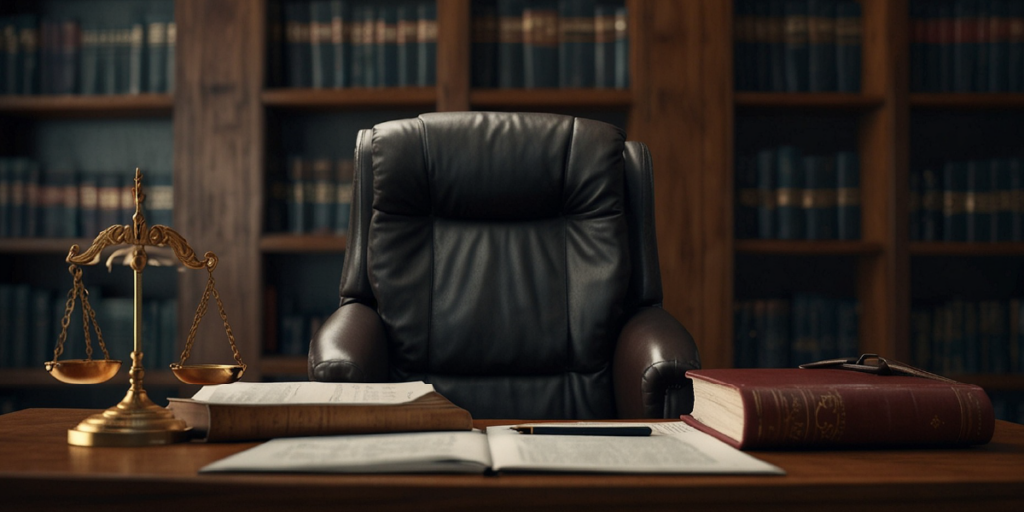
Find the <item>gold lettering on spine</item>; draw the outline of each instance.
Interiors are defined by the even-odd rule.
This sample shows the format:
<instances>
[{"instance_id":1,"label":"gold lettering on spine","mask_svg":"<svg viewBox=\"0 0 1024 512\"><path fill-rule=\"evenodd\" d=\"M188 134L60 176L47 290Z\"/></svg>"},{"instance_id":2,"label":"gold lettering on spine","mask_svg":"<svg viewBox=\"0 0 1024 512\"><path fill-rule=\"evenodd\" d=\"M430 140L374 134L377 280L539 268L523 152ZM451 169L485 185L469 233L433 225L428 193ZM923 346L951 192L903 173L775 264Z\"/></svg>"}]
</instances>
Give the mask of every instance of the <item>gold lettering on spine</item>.
<instances>
[{"instance_id":1,"label":"gold lettering on spine","mask_svg":"<svg viewBox=\"0 0 1024 512\"><path fill-rule=\"evenodd\" d=\"M842 398L834 389L817 398L814 415L816 432L821 440L833 441L837 441L841 440L846 426L846 413L844 404Z\"/></svg>"}]
</instances>

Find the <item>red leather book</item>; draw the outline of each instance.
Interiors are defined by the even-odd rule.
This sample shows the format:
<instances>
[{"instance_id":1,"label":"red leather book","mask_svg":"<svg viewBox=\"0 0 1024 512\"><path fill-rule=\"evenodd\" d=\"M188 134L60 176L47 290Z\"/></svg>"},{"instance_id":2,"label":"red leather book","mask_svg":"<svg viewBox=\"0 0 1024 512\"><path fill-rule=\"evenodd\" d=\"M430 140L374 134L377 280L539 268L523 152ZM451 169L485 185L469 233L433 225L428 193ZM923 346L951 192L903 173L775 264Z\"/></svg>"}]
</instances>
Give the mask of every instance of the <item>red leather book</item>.
<instances>
[{"instance_id":1,"label":"red leather book","mask_svg":"<svg viewBox=\"0 0 1024 512\"><path fill-rule=\"evenodd\" d=\"M688 424L740 449L810 449L866 447L962 446L988 443L994 432L994 415L991 403L985 392L979 386L910 376L883 376L838 369L721 369L688 371L687 376L693 380L695 402L692 414L681 417Z\"/></svg>"}]
</instances>

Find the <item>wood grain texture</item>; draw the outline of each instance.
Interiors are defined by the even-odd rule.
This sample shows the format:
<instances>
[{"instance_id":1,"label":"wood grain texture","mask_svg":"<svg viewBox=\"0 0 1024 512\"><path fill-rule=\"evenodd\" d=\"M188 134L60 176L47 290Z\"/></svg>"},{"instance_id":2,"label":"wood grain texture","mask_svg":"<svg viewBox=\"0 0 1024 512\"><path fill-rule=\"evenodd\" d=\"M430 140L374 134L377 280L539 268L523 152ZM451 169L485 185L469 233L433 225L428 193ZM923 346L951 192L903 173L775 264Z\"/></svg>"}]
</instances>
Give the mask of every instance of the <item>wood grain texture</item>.
<instances>
[{"instance_id":1,"label":"wood grain texture","mask_svg":"<svg viewBox=\"0 0 1024 512\"><path fill-rule=\"evenodd\" d=\"M0 114L23 117L46 118L105 118L152 117L170 117L174 109L174 97L169 94L151 94L129 95L40 95L30 96L0 95Z\"/></svg>"},{"instance_id":2,"label":"wood grain texture","mask_svg":"<svg viewBox=\"0 0 1024 512\"><path fill-rule=\"evenodd\" d=\"M264 105L280 110L291 111L313 111L322 112L326 110L346 111L351 110L368 110L386 108L415 107L432 108L436 101L436 89L431 87L409 87L405 88L357 88L335 89L301 89L289 88L264 90L259 95Z\"/></svg>"},{"instance_id":3,"label":"wood grain texture","mask_svg":"<svg viewBox=\"0 0 1024 512\"><path fill-rule=\"evenodd\" d=\"M259 247L263 253L298 253L302 254L309 253L343 253L347 245L347 240L345 236L335 235L320 235L316 234L304 235L278 234L265 234L260 238Z\"/></svg>"},{"instance_id":4,"label":"wood grain texture","mask_svg":"<svg viewBox=\"0 0 1024 512\"><path fill-rule=\"evenodd\" d=\"M437 111L466 111L470 109L469 95L470 83L470 0L446 0L437 3L438 32L437 53Z\"/></svg>"},{"instance_id":5,"label":"wood grain texture","mask_svg":"<svg viewBox=\"0 0 1024 512\"><path fill-rule=\"evenodd\" d=\"M199 467L251 447L256 443L195 443L143 448L85 448L66 445L66 430L95 411L68 409L34 409L0 416L0 487L5 489L4 511L70 509L83 511L144 510L319 510L328 504L331 510L405 511L414 505L418 510L487 511L522 510L559 511L563 510L812 511L887 511L1020 510L1024 503L1024 426L999 421L991 444L971 449L813 452L752 452L755 456L785 469L788 476L699 476L543 474L455 475L197 474ZM474 422L477 427L514 422L495 420Z\"/></svg>"},{"instance_id":6,"label":"wood grain texture","mask_svg":"<svg viewBox=\"0 0 1024 512\"><path fill-rule=\"evenodd\" d=\"M736 92L735 97L736 108L752 109L759 108L809 109L818 110L870 110L883 106L885 101L884 96L876 94L848 93L783 93L761 92Z\"/></svg>"}]
</instances>

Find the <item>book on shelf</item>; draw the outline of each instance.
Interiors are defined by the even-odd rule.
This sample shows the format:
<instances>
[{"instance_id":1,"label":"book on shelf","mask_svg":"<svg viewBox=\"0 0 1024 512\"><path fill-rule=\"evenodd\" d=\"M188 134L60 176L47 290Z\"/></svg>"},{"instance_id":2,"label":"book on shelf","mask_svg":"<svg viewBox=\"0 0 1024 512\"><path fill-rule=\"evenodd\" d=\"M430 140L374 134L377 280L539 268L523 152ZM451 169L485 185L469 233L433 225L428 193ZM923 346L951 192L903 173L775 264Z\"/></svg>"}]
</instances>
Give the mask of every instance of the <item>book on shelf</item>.
<instances>
[{"instance_id":1,"label":"book on shelf","mask_svg":"<svg viewBox=\"0 0 1024 512\"><path fill-rule=\"evenodd\" d=\"M1024 175L1022 159L1016 157L949 161L911 171L911 240L928 241L975 242L999 242L1024 240L1024 227L1021 220L1024 213Z\"/></svg>"},{"instance_id":2,"label":"book on shelf","mask_svg":"<svg viewBox=\"0 0 1024 512\"><path fill-rule=\"evenodd\" d=\"M693 414L681 417L685 422L735 447L747 450L783 449L824 449L869 447L892 448L977 445L988 443L994 431L994 416L991 402L982 388L945 379L898 375L878 375L843 369L780 368L776 369L724 369L687 371L695 389Z\"/></svg>"},{"instance_id":3,"label":"book on shelf","mask_svg":"<svg viewBox=\"0 0 1024 512\"><path fill-rule=\"evenodd\" d=\"M509 471L653 474L786 474L783 470L736 450L680 422L622 423L617 426L648 426L653 433L647 436L556 435L523 435L507 425L487 427L486 431L452 432L426 432L356 436L340 436L276 439L200 468L201 473L229 472L404 473L483 473L487 471ZM571 422L556 425L587 429L607 429L608 423Z\"/></svg>"},{"instance_id":4,"label":"book on shelf","mask_svg":"<svg viewBox=\"0 0 1024 512\"><path fill-rule=\"evenodd\" d=\"M523 28L524 88L551 88L559 86L559 14L555 2L529 2L523 12Z\"/></svg>"},{"instance_id":5,"label":"book on shelf","mask_svg":"<svg viewBox=\"0 0 1024 512\"><path fill-rule=\"evenodd\" d=\"M559 0L557 13L558 39L558 86L564 88L595 88L595 67L597 56L595 48L596 7L595 0Z\"/></svg>"},{"instance_id":6,"label":"book on shelf","mask_svg":"<svg viewBox=\"0 0 1024 512\"><path fill-rule=\"evenodd\" d=\"M734 306L735 315L734 366L738 368L783 368L795 364L839 357L843 354L854 353L858 351L858 302L851 298L831 297L815 293L796 293L787 298L750 299L737 301Z\"/></svg>"},{"instance_id":7,"label":"book on shelf","mask_svg":"<svg viewBox=\"0 0 1024 512\"><path fill-rule=\"evenodd\" d=\"M417 5L418 19L417 25L418 75L417 85L424 87L430 87L436 84L438 26L437 19L437 6L434 1L423 2Z\"/></svg>"},{"instance_id":8,"label":"book on shelf","mask_svg":"<svg viewBox=\"0 0 1024 512\"><path fill-rule=\"evenodd\" d=\"M472 419L469 412L456 406L435 391L431 385L420 382L396 383L346 383L290 382L258 383L237 382L225 385L204 386L190 399L170 398L167 408L191 427L196 437L211 442L253 440L265 440L270 438L394 432L444 431L468 431L472 429Z\"/></svg>"},{"instance_id":9,"label":"book on shelf","mask_svg":"<svg viewBox=\"0 0 1024 512\"><path fill-rule=\"evenodd\" d=\"M418 13L414 5L402 4L397 7L397 32L396 36L397 54L397 85L401 87L408 87L417 85L419 77L418 30Z\"/></svg>"},{"instance_id":10,"label":"book on shelf","mask_svg":"<svg viewBox=\"0 0 1024 512\"><path fill-rule=\"evenodd\" d=\"M959 299L930 303L921 302L914 305L911 311L911 349L915 365L943 374L999 374L1024 372L1024 332L1021 327L1023 301L1019 298L972 301Z\"/></svg>"}]
</instances>

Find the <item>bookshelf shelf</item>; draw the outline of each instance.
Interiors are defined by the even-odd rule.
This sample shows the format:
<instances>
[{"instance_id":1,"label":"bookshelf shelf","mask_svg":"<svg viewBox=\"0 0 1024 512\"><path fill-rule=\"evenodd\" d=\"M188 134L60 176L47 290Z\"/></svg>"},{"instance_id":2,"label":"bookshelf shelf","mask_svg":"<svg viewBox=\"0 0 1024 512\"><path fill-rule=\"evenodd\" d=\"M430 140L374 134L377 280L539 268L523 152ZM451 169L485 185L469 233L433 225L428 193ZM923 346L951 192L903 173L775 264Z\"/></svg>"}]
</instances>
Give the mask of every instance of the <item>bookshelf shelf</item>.
<instances>
[{"instance_id":1,"label":"bookshelf shelf","mask_svg":"<svg viewBox=\"0 0 1024 512\"><path fill-rule=\"evenodd\" d=\"M432 87L409 87L407 88L355 88L333 89L305 89L291 88L269 89L262 91L260 96L263 104L268 107L287 110L312 110L335 109L341 110L419 107L432 109L437 101L437 90Z\"/></svg>"},{"instance_id":2,"label":"bookshelf shelf","mask_svg":"<svg viewBox=\"0 0 1024 512\"><path fill-rule=\"evenodd\" d=\"M43 369L41 361L38 368L24 368L4 369L0 374L0 388L25 387L41 388L60 387L66 387L67 385L53 378ZM168 370L160 370L146 369L143 383L147 387L175 387L184 385ZM114 377L99 385L126 387L130 384L126 363L130 367L130 361L122 361L122 368Z\"/></svg>"},{"instance_id":3,"label":"bookshelf shelf","mask_svg":"<svg viewBox=\"0 0 1024 512\"><path fill-rule=\"evenodd\" d=\"M37 118L105 118L128 117L171 117L174 109L174 97L169 94L139 94L135 95L34 95L16 96L8 95L0 96L0 115L6 115Z\"/></svg>"},{"instance_id":4,"label":"bookshelf shelf","mask_svg":"<svg viewBox=\"0 0 1024 512\"><path fill-rule=\"evenodd\" d=\"M961 242L913 242L908 246L911 256L1024 256L1024 242L975 243Z\"/></svg>"},{"instance_id":5,"label":"bookshelf shelf","mask_svg":"<svg viewBox=\"0 0 1024 512\"><path fill-rule=\"evenodd\" d=\"M303 356L273 356L263 355L260 360L260 371L263 376L284 376L305 375L307 372L307 358Z\"/></svg>"},{"instance_id":6,"label":"bookshelf shelf","mask_svg":"<svg viewBox=\"0 0 1024 512\"><path fill-rule=\"evenodd\" d=\"M626 109L632 105L632 94L629 90L613 89L478 89L470 91L469 102L475 108L519 108L524 107L570 109L586 108L607 109Z\"/></svg>"},{"instance_id":7,"label":"bookshelf shelf","mask_svg":"<svg viewBox=\"0 0 1024 512\"><path fill-rule=\"evenodd\" d=\"M974 110L997 109L1024 109L1024 93L911 93L909 101L910 107L920 109L965 109Z\"/></svg>"},{"instance_id":8,"label":"bookshelf shelf","mask_svg":"<svg viewBox=\"0 0 1024 512\"><path fill-rule=\"evenodd\" d=\"M259 245L260 250L265 253L279 253L283 254L294 253L343 253L346 248L346 237L339 235L303 235L281 234L266 234L261 239Z\"/></svg>"},{"instance_id":9,"label":"bookshelf shelf","mask_svg":"<svg viewBox=\"0 0 1024 512\"><path fill-rule=\"evenodd\" d=\"M822 241L786 240L736 240L735 245L736 253L743 254L803 255L821 255L825 256L832 255L836 256L845 255L877 255L883 252L883 244L870 242L854 241L826 240Z\"/></svg>"},{"instance_id":10,"label":"bookshelf shelf","mask_svg":"<svg viewBox=\"0 0 1024 512\"><path fill-rule=\"evenodd\" d=\"M737 108L754 109L780 109L803 108L815 109L867 111L882 107L886 101L882 95L847 93L784 93L762 92L736 92L734 96L734 103Z\"/></svg>"},{"instance_id":11,"label":"bookshelf shelf","mask_svg":"<svg viewBox=\"0 0 1024 512\"><path fill-rule=\"evenodd\" d=\"M91 244L92 240L87 239L69 238L2 238L0 241L0 254L67 254L72 245L76 244L83 248L87 247Z\"/></svg>"},{"instance_id":12,"label":"bookshelf shelf","mask_svg":"<svg viewBox=\"0 0 1024 512\"><path fill-rule=\"evenodd\" d=\"M1020 392L1024 391L1024 374L1017 373L1015 374L979 374L957 375L949 377L955 380L980 386L988 391L997 391Z\"/></svg>"}]
</instances>

